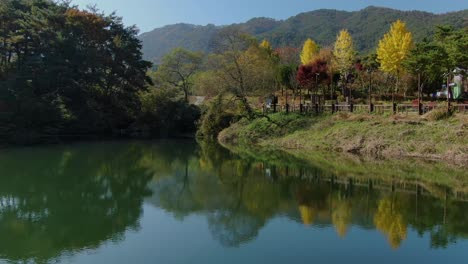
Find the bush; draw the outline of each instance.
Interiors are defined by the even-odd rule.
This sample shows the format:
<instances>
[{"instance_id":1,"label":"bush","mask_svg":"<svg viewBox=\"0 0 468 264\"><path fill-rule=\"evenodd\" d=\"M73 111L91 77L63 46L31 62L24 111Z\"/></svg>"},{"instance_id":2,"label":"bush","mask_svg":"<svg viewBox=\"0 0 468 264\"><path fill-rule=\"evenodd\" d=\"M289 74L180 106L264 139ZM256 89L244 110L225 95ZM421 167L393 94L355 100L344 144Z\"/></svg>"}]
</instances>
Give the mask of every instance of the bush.
<instances>
[{"instance_id":1,"label":"bush","mask_svg":"<svg viewBox=\"0 0 468 264\"><path fill-rule=\"evenodd\" d=\"M346 101L345 97L343 95L339 95L337 98L338 102L340 102L341 103Z\"/></svg>"},{"instance_id":2,"label":"bush","mask_svg":"<svg viewBox=\"0 0 468 264\"><path fill-rule=\"evenodd\" d=\"M437 108L425 115L425 118L430 121L436 121L446 119L452 116L452 112L447 112L447 109L445 108Z\"/></svg>"},{"instance_id":3,"label":"bush","mask_svg":"<svg viewBox=\"0 0 468 264\"><path fill-rule=\"evenodd\" d=\"M132 132L130 132L133 136L156 137L170 137L188 134L194 134L196 130L196 125L201 115L200 110L197 106L191 105L185 102L178 91L174 89L165 88L155 89L154 88L149 91L140 94L140 99L142 103L141 113L138 118L136 124L131 128Z\"/></svg>"},{"instance_id":4,"label":"bush","mask_svg":"<svg viewBox=\"0 0 468 264\"><path fill-rule=\"evenodd\" d=\"M223 102L222 96L217 96L210 104L203 109L201 118L199 124L199 128L197 132L197 137L199 138L212 139L216 138L221 131L230 126L232 122L239 119L239 115L228 105Z\"/></svg>"}]
</instances>

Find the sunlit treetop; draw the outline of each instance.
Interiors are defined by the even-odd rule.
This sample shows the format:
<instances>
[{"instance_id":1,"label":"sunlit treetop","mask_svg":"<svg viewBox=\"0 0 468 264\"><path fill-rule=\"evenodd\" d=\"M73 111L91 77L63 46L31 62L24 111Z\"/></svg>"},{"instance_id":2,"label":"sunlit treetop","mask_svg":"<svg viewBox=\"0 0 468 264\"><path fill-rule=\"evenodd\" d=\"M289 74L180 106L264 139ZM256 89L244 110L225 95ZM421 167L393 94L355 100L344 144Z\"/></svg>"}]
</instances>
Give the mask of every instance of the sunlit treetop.
<instances>
[{"instance_id":1,"label":"sunlit treetop","mask_svg":"<svg viewBox=\"0 0 468 264\"><path fill-rule=\"evenodd\" d=\"M306 65L310 63L314 60L315 56L318 52L319 50L319 46L310 38L305 41L300 57L301 59L301 63L304 65Z\"/></svg>"},{"instance_id":2,"label":"sunlit treetop","mask_svg":"<svg viewBox=\"0 0 468 264\"><path fill-rule=\"evenodd\" d=\"M400 74L402 70L401 68L404 61L408 56L413 46L413 40L412 33L408 31L405 23L400 20L393 23L389 32L385 34L384 38L380 40L377 50L377 59L381 65L381 69L385 72L396 75Z\"/></svg>"},{"instance_id":3,"label":"sunlit treetop","mask_svg":"<svg viewBox=\"0 0 468 264\"><path fill-rule=\"evenodd\" d=\"M334 59L335 57L334 63L338 70L342 73L346 72L351 69L354 63L356 53L354 49L353 41L351 36L347 30L342 30L338 35L334 47Z\"/></svg>"}]
</instances>

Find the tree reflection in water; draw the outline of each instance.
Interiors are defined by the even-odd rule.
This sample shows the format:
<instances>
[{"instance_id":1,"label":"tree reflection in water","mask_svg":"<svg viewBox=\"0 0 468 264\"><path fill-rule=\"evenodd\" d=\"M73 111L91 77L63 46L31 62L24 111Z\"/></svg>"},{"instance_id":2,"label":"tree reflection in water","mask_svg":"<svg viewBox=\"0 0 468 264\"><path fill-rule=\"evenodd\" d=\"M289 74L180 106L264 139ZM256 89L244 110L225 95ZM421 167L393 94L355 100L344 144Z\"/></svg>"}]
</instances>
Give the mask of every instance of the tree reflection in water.
<instances>
[{"instance_id":1,"label":"tree reflection in water","mask_svg":"<svg viewBox=\"0 0 468 264\"><path fill-rule=\"evenodd\" d=\"M139 228L138 221L141 215L144 197L152 194L146 186L151 177L140 167L135 165L141 158L141 150L131 145L110 145L90 145L74 147L13 150L4 152L0 157L0 167L2 171L0 178L0 257L15 261L26 261L31 260L36 263L45 263L64 254L97 247L108 240L120 240L126 230Z\"/></svg>"},{"instance_id":2,"label":"tree reflection in water","mask_svg":"<svg viewBox=\"0 0 468 264\"><path fill-rule=\"evenodd\" d=\"M276 153L267 157L235 154L215 145L182 141L170 142L134 143L79 144L65 147L52 147L4 151L0 156L0 257L13 261L45 263L64 255L98 247L107 241L122 241L127 230L138 230L144 201L165 210L181 221L193 214L206 216L212 236L225 247L237 247L256 239L261 229L271 220L279 217L318 228L333 227L343 240L353 227L380 231L391 247L397 249L403 244L410 230L415 230L420 236L430 234L432 248L447 247L459 240L468 238L468 204L452 194L448 187L413 181L395 181L366 175L339 177L331 170Z\"/></svg>"},{"instance_id":3,"label":"tree reflection in water","mask_svg":"<svg viewBox=\"0 0 468 264\"><path fill-rule=\"evenodd\" d=\"M173 172L162 175L156 171L152 172L156 183L153 189L158 199L154 204L170 212L180 219L192 214L206 214L212 235L223 245L235 247L255 239L259 231L270 220L276 217L285 216L295 221L300 221L306 226L315 225L319 227L333 226L340 237L345 238L352 225L367 229L373 229L382 232L392 248L398 249L407 237L409 228L416 230L421 236L426 233L431 234L433 247L445 247L460 238L464 239L468 238L468 225L464 221L468 215L468 203L449 198L446 203L436 196L445 187L408 181L399 183L406 189L400 189L390 181L361 176L358 180L336 177L331 173L289 157L276 159L272 162L258 160L249 156L236 155L218 146L203 143L197 154L172 164ZM421 194L421 185L425 191Z\"/></svg>"}]
</instances>

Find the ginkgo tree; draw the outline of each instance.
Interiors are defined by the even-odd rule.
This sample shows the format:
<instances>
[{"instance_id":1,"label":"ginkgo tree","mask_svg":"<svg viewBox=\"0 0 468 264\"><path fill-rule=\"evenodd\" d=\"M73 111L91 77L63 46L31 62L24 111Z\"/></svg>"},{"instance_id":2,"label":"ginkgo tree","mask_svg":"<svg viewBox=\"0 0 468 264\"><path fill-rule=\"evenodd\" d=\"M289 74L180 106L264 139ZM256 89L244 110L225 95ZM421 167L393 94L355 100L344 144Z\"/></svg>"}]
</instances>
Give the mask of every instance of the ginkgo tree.
<instances>
[{"instance_id":1,"label":"ginkgo tree","mask_svg":"<svg viewBox=\"0 0 468 264\"><path fill-rule=\"evenodd\" d=\"M344 84L346 85L347 76L348 76L354 64L355 60L356 52L354 49L353 41L351 36L347 30L342 30L338 35L334 47L334 64L337 70L339 71ZM347 101L349 101L349 92L347 92Z\"/></svg>"},{"instance_id":2,"label":"ginkgo tree","mask_svg":"<svg viewBox=\"0 0 468 264\"><path fill-rule=\"evenodd\" d=\"M300 57L302 65L306 65L311 63L314 59L315 55L318 53L319 49L319 47L316 42L315 42L310 38L306 40L303 46L302 53L301 51Z\"/></svg>"},{"instance_id":3,"label":"ginkgo tree","mask_svg":"<svg viewBox=\"0 0 468 264\"><path fill-rule=\"evenodd\" d=\"M395 77L397 81L393 92L392 93L392 102L395 103L395 92L398 90L399 80L403 72L403 64L406 58L408 57L413 46L413 40L412 33L408 31L405 23L400 20L393 23L390 30L379 42L377 50L377 59L380 63L381 70Z\"/></svg>"},{"instance_id":4,"label":"ginkgo tree","mask_svg":"<svg viewBox=\"0 0 468 264\"><path fill-rule=\"evenodd\" d=\"M269 41L265 39L266 40L264 40L260 43L260 47L267 51L270 55L273 51L273 49Z\"/></svg>"}]
</instances>

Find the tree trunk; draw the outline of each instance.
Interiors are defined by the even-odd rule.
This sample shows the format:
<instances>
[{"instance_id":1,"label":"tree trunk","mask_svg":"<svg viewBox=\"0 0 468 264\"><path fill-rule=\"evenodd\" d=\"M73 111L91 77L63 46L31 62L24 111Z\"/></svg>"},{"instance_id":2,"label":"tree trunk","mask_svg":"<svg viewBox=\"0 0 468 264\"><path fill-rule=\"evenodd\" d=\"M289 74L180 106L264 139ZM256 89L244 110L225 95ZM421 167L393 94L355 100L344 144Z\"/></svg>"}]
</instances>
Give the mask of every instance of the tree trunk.
<instances>
[{"instance_id":1,"label":"tree trunk","mask_svg":"<svg viewBox=\"0 0 468 264\"><path fill-rule=\"evenodd\" d=\"M392 103L394 106L395 102L395 94L398 90L399 84L400 78L399 80L399 75L397 75L396 85L395 86L392 92Z\"/></svg>"},{"instance_id":2,"label":"tree trunk","mask_svg":"<svg viewBox=\"0 0 468 264\"><path fill-rule=\"evenodd\" d=\"M244 96L238 96L238 99L239 97L241 101L248 118L251 119L254 117L254 113L248 102L246 97Z\"/></svg>"}]
</instances>

